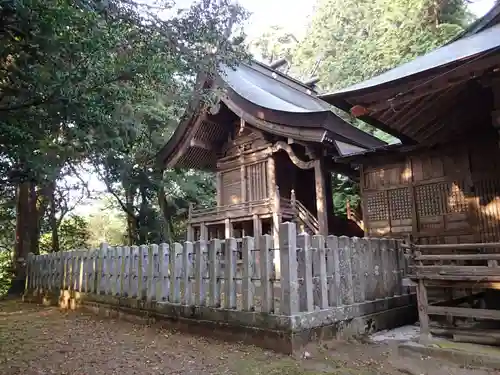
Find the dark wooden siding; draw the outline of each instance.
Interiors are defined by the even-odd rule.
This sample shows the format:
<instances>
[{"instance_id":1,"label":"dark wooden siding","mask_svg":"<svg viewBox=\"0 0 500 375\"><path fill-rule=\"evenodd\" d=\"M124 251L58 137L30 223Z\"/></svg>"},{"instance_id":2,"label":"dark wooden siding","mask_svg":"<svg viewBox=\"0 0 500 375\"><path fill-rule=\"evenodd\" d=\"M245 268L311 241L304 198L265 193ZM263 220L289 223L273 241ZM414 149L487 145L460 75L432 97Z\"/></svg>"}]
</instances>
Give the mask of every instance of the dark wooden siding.
<instances>
[{"instance_id":1,"label":"dark wooden siding","mask_svg":"<svg viewBox=\"0 0 500 375\"><path fill-rule=\"evenodd\" d=\"M477 241L500 241L500 152L496 142L487 140L472 145L465 143L444 147L431 151L414 153L410 155L374 160L364 165L362 177L363 213L367 234L371 236L391 236L403 237L411 234L419 243L453 243Z\"/></svg>"}]
</instances>

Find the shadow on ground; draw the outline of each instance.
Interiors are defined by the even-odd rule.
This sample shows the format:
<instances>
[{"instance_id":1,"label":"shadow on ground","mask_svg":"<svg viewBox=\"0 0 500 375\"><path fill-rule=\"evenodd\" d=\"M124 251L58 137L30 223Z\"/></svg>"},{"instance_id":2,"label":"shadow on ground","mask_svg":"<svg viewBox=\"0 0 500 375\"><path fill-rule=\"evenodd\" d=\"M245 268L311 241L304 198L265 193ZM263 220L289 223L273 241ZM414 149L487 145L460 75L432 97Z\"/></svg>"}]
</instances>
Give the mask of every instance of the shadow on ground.
<instances>
[{"instance_id":1,"label":"shadow on ground","mask_svg":"<svg viewBox=\"0 0 500 375\"><path fill-rule=\"evenodd\" d=\"M81 312L61 312L57 308L40 306L14 301L2 301L0 305L0 374L5 375L21 374L25 375L44 374L78 375L109 374L129 375L136 374L223 374L246 375L318 375L323 374L346 375L399 375L403 374L462 375L483 375L491 373L484 370L462 369L441 361L428 358L398 358L390 346L340 342L331 342L312 346L306 350L311 358L296 359L250 346L229 343L183 334L153 326L140 325L118 320L104 319Z\"/></svg>"}]
</instances>

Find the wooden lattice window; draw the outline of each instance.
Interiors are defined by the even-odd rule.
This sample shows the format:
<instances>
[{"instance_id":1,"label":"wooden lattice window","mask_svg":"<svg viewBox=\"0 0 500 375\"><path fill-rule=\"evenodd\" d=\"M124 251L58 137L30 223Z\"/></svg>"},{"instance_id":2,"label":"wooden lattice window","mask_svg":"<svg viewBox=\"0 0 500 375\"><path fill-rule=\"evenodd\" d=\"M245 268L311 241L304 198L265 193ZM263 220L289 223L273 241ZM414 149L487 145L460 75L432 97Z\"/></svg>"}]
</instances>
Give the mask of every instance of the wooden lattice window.
<instances>
[{"instance_id":1,"label":"wooden lattice window","mask_svg":"<svg viewBox=\"0 0 500 375\"><path fill-rule=\"evenodd\" d=\"M418 215L421 217L429 217L441 215L445 212L445 204L444 199L447 193L448 188L447 183L431 183L433 184L420 185L415 187L415 191Z\"/></svg>"},{"instance_id":2,"label":"wooden lattice window","mask_svg":"<svg viewBox=\"0 0 500 375\"><path fill-rule=\"evenodd\" d=\"M368 221L380 221L388 219L388 204L386 195L384 191L381 192L367 193L367 204L366 202Z\"/></svg>"},{"instance_id":3,"label":"wooden lattice window","mask_svg":"<svg viewBox=\"0 0 500 375\"><path fill-rule=\"evenodd\" d=\"M462 213L467 212L468 208L468 204L463 188L460 187L460 184L452 183L449 187L448 191L447 202L447 213Z\"/></svg>"},{"instance_id":4,"label":"wooden lattice window","mask_svg":"<svg viewBox=\"0 0 500 375\"><path fill-rule=\"evenodd\" d=\"M399 220L404 219L410 219L412 215L412 206L410 194L408 188L399 188L397 189L389 190L388 194L389 198L390 210L390 215L391 219Z\"/></svg>"}]
</instances>

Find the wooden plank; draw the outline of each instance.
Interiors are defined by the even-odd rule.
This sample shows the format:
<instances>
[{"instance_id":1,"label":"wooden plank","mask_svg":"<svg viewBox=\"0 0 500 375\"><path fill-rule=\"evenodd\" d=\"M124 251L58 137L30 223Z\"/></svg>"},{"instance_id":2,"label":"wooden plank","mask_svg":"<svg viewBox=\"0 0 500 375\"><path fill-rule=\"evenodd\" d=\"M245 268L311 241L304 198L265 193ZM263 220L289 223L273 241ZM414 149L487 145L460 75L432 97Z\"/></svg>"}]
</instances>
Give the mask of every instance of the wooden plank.
<instances>
[{"instance_id":1,"label":"wooden plank","mask_svg":"<svg viewBox=\"0 0 500 375\"><path fill-rule=\"evenodd\" d=\"M485 260L483 261L492 260L500 260L500 254L494 253L496 254L452 254L430 255L422 255L415 257L415 260L420 261L434 261L455 260Z\"/></svg>"},{"instance_id":2,"label":"wooden plank","mask_svg":"<svg viewBox=\"0 0 500 375\"><path fill-rule=\"evenodd\" d=\"M450 244L435 244L415 245L411 245L411 247L416 249L423 250L442 250L447 249L455 250L478 249L496 249L496 248L500 249L500 242L492 242L490 243L472 243Z\"/></svg>"},{"instance_id":3,"label":"wooden plank","mask_svg":"<svg viewBox=\"0 0 500 375\"><path fill-rule=\"evenodd\" d=\"M410 275L410 280L421 280L419 279L426 280L446 281L465 282L474 282L476 283L481 282L485 283L490 282L500 282L500 276L474 275L476 276L460 275L451 275L429 274L421 274L417 275ZM493 289L500 289L496 285Z\"/></svg>"},{"instance_id":4,"label":"wooden plank","mask_svg":"<svg viewBox=\"0 0 500 375\"><path fill-rule=\"evenodd\" d=\"M428 315L448 315L480 319L496 320L500 320L500 310L489 310L485 309L465 308L459 307L439 306L428 306Z\"/></svg>"},{"instance_id":5,"label":"wooden plank","mask_svg":"<svg viewBox=\"0 0 500 375\"><path fill-rule=\"evenodd\" d=\"M431 265L433 266L415 266L414 269L416 272L417 276L421 274L455 275L476 276L500 276L500 269L496 267L478 266L463 266L441 265L437 266Z\"/></svg>"},{"instance_id":6,"label":"wooden plank","mask_svg":"<svg viewBox=\"0 0 500 375\"><path fill-rule=\"evenodd\" d=\"M491 282L473 281L469 282L459 281L435 280L431 280L423 279L425 285L430 287L443 288L469 289L493 289L500 290L500 282Z\"/></svg>"},{"instance_id":7,"label":"wooden plank","mask_svg":"<svg viewBox=\"0 0 500 375\"><path fill-rule=\"evenodd\" d=\"M421 280L417 286L417 297L418 311L420 326L420 335L421 339L426 340L430 339L430 325L429 318L430 308L428 304L427 291L426 287Z\"/></svg>"}]
</instances>

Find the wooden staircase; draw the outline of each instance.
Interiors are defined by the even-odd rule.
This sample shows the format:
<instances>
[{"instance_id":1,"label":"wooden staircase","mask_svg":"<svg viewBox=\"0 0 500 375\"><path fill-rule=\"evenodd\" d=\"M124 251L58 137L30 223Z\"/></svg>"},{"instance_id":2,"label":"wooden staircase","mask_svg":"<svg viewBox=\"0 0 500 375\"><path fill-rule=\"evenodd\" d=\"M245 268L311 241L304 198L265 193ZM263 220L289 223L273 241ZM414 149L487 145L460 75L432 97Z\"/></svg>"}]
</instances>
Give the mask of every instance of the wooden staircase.
<instances>
[{"instance_id":1,"label":"wooden staircase","mask_svg":"<svg viewBox=\"0 0 500 375\"><path fill-rule=\"evenodd\" d=\"M295 220L298 222L299 226L302 225L305 231L310 234L319 234L319 223L317 219L301 202L296 200L295 203Z\"/></svg>"}]
</instances>

